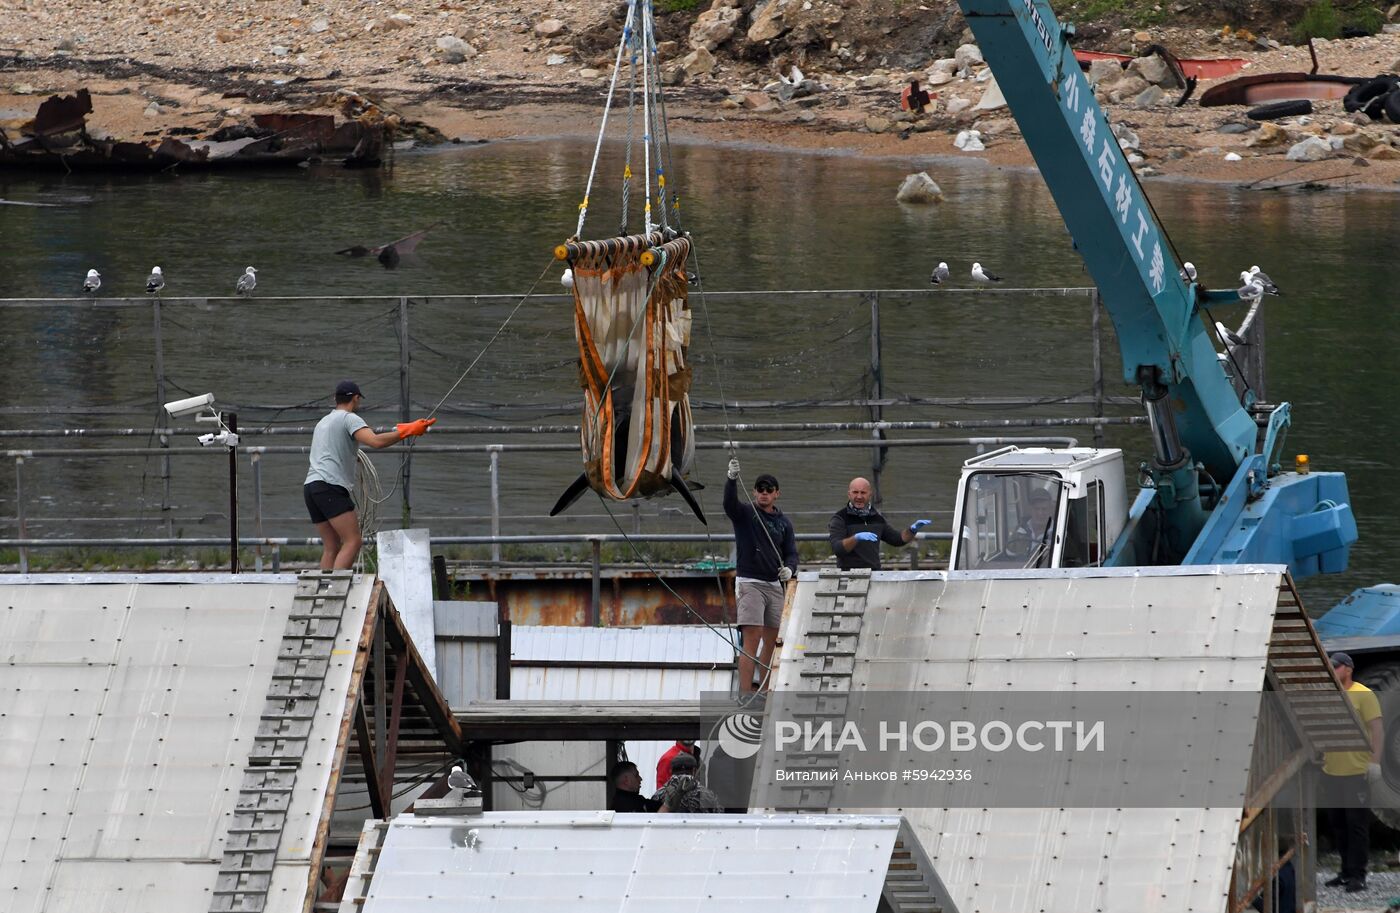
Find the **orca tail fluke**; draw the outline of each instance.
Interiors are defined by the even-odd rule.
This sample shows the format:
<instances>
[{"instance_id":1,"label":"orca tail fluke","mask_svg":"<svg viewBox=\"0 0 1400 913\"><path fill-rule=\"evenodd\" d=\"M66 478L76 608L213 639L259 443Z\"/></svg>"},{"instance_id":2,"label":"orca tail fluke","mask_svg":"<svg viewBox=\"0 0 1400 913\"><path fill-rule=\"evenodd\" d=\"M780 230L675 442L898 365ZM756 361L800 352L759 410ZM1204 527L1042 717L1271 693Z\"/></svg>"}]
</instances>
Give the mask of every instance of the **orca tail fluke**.
<instances>
[{"instance_id":1,"label":"orca tail fluke","mask_svg":"<svg viewBox=\"0 0 1400 913\"><path fill-rule=\"evenodd\" d=\"M551 510L549 515L553 517L563 512L573 505L590 487L589 480L586 473L581 473L560 496Z\"/></svg>"}]
</instances>

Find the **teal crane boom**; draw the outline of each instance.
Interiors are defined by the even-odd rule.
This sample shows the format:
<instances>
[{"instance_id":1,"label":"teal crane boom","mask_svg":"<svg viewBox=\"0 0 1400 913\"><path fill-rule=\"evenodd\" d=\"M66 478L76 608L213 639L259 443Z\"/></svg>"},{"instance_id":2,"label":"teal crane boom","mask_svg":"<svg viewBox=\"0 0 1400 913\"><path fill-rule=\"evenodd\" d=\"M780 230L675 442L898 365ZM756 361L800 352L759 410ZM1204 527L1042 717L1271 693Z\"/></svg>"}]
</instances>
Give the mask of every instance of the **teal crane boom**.
<instances>
[{"instance_id":1,"label":"teal crane boom","mask_svg":"<svg viewBox=\"0 0 1400 913\"><path fill-rule=\"evenodd\" d=\"M1299 574L1345 567L1347 548L1356 536L1343 475L1279 473L1276 457L1290 416L1286 403L1270 414L1263 446L1258 448L1259 426L1249 411L1252 395L1240 396L1218 360L1216 348L1199 310L1209 301L1238 302L1236 291L1208 292L1183 278L1175 253L1070 47L1073 26L1061 27L1045 0L958 0L1113 322L1120 343L1126 383L1139 385L1153 435L1152 485L1134 504L1133 521L1109 557L1110 564L1235 562L1275 555ZM1157 512L1150 557L1143 552L1137 524L1149 510ZM1291 522L1307 512L1326 515ZM1242 541L1240 524L1253 528Z\"/></svg>"}]
</instances>

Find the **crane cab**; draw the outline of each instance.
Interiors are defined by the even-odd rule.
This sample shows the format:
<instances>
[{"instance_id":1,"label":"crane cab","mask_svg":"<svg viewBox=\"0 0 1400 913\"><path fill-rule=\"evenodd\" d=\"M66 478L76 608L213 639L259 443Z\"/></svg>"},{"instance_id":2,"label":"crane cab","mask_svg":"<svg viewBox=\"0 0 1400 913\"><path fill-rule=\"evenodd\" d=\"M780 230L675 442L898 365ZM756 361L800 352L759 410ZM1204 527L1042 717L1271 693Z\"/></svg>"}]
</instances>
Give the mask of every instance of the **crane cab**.
<instances>
[{"instance_id":1,"label":"crane cab","mask_svg":"<svg viewBox=\"0 0 1400 913\"><path fill-rule=\"evenodd\" d=\"M965 461L962 469L955 508L950 570L1061 568L1100 566L1126 523L1128 509L1121 449L1066 448L1062 449L1007 447Z\"/></svg>"}]
</instances>

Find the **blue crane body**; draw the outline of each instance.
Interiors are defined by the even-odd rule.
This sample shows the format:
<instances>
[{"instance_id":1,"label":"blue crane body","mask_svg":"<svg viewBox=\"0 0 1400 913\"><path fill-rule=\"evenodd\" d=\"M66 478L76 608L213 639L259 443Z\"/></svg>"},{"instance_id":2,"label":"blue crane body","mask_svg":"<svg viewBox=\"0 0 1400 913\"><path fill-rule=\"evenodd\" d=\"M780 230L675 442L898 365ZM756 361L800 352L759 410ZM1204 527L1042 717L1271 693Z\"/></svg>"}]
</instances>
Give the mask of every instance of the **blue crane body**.
<instances>
[{"instance_id":1,"label":"blue crane body","mask_svg":"<svg viewBox=\"0 0 1400 913\"><path fill-rule=\"evenodd\" d=\"M1122 352L1125 382L1139 386L1152 431L1154 458L1144 473L1150 480L1122 518L1104 517L1097 524L1116 533L1100 546L1087 542L1080 551L1094 564L1126 566L1257 562L1287 564L1295 577L1343 570L1356 534L1344 474L1282 472L1277 458L1292 414L1287 403L1264 408L1248 390L1239 393L1222 364L1203 310L1214 302L1227 307L1241 300L1237 291L1208 292L1188 280L1069 44L1074 29L1061 26L1044 0L958 0L1113 321ZM990 518L993 509L982 503L955 540L953 567L995 566L998 535ZM972 472L1021 472L1034 478L1061 457L1018 451ZM1074 535L1074 500L1090 491L1082 479L1067 473L1060 483L1067 493L1057 518L1060 537ZM966 468L957 514L992 496L989 485L965 500L969 472ZM1003 511L1029 500L1028 488L1019 492L1002 480ZM1054 562L1039 566L1064 566L1058 546Z\"/></svg>"}]
</instances>

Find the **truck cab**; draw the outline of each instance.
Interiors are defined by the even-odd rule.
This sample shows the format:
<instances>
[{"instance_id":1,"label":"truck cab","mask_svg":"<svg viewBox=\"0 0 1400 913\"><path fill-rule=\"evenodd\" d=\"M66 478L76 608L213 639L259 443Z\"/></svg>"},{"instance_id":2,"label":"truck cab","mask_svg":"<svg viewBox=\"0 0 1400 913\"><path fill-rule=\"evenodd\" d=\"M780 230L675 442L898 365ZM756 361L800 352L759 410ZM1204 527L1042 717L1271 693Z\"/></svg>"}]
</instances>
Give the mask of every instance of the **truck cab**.
<instances>
[{"instance_id":1,"label":"truck cab","mask_svg":"<svg viewBox=\"0 0 1400 913\"><path fill-rule=\"evenodd\" d=\"M1122 450L1083 448L1052 449L1009 446L965 461L962 469L955 507L950 570L1065 568L1100 566L1128 518Z\"/></svg>"}]
</instances>

